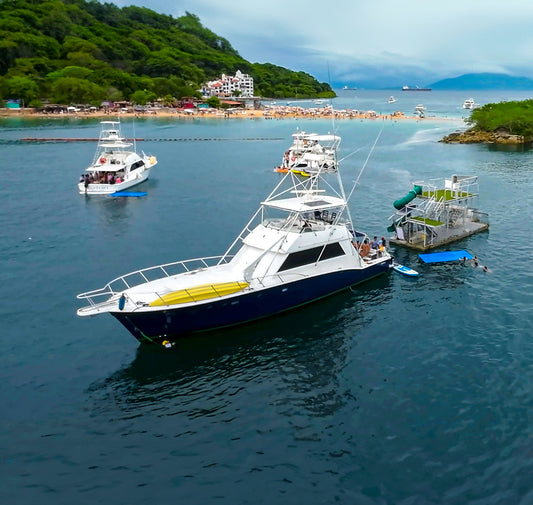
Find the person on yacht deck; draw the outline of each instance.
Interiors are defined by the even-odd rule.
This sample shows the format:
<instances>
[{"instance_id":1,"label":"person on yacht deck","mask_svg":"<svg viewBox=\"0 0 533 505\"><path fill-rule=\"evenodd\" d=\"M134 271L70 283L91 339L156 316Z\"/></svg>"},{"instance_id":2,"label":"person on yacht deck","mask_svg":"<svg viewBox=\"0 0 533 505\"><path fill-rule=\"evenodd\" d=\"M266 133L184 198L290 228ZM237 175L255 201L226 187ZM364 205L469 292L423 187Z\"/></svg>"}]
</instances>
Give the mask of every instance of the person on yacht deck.
<instances>
[{"instance_id":1,"label":"person on yacht deck","mask_svg":"<svg viewBox=\"0 0 533 505\"><path fill-rule=\"evenodd\" d=\"M369 255L371 247L369 243L368 239L365 239L361 247L361 251L360 255L363 257L365 257Z\"/></svg>"}]
</instances>

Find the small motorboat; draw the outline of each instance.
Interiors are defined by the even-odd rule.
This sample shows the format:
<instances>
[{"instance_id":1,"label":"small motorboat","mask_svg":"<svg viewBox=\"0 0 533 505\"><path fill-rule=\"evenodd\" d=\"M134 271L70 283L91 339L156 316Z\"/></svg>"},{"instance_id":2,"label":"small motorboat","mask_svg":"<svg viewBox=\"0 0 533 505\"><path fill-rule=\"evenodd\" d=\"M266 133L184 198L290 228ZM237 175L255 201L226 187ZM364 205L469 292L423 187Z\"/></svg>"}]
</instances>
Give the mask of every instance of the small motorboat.
<instances>
[{"instance_id":1,"label":"small motorboat","mask_svg":"<svg viewBox=\"0 0 533 505\"><path fill-rule=\"evenodd\" d=\"M394 96L390 96L388 100L388 103L392 103L396 102L396 100Z\"/></svg>"},{"instance_id":2,"label":"small motorboat","mask_svg":"<svg viewBox=\"0 0 533 505\"><path fill-rule=\"evenodd\" d=\"M157 162L156 157L142 153L138 154L129 141L122 136L119 121L102 121L100 135L95 155L91 164L81 176L78 185L79 194L94 195L108 195L126 190L147 180L153 167Z\"/></svg>"},{"instance_id":3,"label":"small motorboat","mask_svg":"<svg viewBox=\"0 0 533 505\"><path fill-rule=\"evenodd\" d=\"M474 109L478 107L478 104L476 104L473 98L467 98L463 103L463 109Z\"/></svg>"},{"instance_id":4,"label":"small motorboat","mask_svg":"<svg viewBox=\"0 0 533 505\"><path fill-rule=\"evenodd\" d=\"M366 233L355 231L338 168L333 173L325 169L323 162L307 177L303 178L290 171L286 173L222 256L198 258L151 267L118 277L99 289L79 294L78 298L87 304L76 311L79 316L90 316L108 313L115 317L141 342L162 344L166 347L177 338L198 332L231 326L266 317L313 302L389 271L392 264L392 256L384 249L371 256L364 254L362 245L369 241ZM336 155L331 161L338 167ZM226 201L220 201L221 208Z\"/></svg>"}]
</instances>

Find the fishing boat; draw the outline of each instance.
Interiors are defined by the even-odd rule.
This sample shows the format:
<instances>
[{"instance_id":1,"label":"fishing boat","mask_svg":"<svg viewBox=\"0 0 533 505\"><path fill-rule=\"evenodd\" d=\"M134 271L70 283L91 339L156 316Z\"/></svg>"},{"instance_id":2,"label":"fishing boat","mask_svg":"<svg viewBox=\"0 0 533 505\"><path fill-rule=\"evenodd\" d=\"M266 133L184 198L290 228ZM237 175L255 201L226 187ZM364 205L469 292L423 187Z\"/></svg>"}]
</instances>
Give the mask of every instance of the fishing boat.
<instances>
[{"instance_id":1,"label":"fishing boat","mask_svg":"<svg viewBox=\"0 0 533 505\"><path fill-rule=\"evenodd\" d=\"M463 109L473 109L477 108L478 104L476 104L473 98L467 98L463 103Z\"/></svg>"},{"instance_id":2,"label":"fishing boat","mask_svg":"<svg viewBox=\"0 0 533 505\"><path fill-rule=\"evenodd\" d=\"M273 169L277 172L285 173L289 171L307 178L312 174L319 172L333 172L337 170L336 152L341 140L338 136L331 134L321 135L314 133L308 133L304 131L298 131L292 135L292 144L284 153L281 164Z\"/></svg>"},{"instance_id":3,"label":"fishing boat","mask_svg":"<svg viewBox=\"0 0 533 505\"><path fill-rule=\"evenodd\" d=\"M126 190L147 180L150 174L152 167L156 165L157 161L156 157L147 155L143 152L138 155L132 143L122 136L119 121L102 121L100 134L96 151L92 161L80 178L78 189L80 194L95 195L107 195Z\"/></svg>"},{"instance_id":4,"label":"fishing boat","mask_svg":"<svg viewBox=\"0 0 533 505\"><path fill-rule=\"evenodd\" d=\"M392 257L386 249L363 253L363 243L368 241L367 235L354 228L339 171L331 172L320 168L305 179L291 172L285 174L223 255L176 262L139 270L116 278L100 289L79 294L77 298L86 302L76 313L80 316L110 314L123 324L139 341L163 344L194 333L231 326L270 316L313 302L390 271L392 266Z\"/></svg>"},{"instance_id":5,"label":"fishing boat","mask_svg":"<svg viewBox=\"0 0 533 505\"><path fill-rule=\"evenodd\" d=\"M426 107L421 104L417 104L415 108L415 114L421 118L423 118L425 114Z\"/></svg>"}]
</instances>

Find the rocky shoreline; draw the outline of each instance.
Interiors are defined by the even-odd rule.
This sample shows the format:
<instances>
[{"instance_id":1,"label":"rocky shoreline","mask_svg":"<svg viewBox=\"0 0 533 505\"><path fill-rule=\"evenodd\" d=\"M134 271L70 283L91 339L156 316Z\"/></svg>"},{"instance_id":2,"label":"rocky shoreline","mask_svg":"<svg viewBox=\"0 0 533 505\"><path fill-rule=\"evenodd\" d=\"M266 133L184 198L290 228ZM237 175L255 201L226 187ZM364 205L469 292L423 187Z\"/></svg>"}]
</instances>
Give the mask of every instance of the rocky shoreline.
<instances>
[{"instance_id":1,"label":"rocky shoreline","mask_svg":"<svg viewBox=\"0 0 533 505\"><path fill-rule=\"evenodd\" d=\"M464 131L460 131L452 133L444 137L440 142L447 143L459 143L463 144L472 143L509 144L523 144L527 142L531 142L531 139L526 139L521 135L513 135L504 130L497 130L493 132L471 129Z\"/></svg>"}]
</instances>

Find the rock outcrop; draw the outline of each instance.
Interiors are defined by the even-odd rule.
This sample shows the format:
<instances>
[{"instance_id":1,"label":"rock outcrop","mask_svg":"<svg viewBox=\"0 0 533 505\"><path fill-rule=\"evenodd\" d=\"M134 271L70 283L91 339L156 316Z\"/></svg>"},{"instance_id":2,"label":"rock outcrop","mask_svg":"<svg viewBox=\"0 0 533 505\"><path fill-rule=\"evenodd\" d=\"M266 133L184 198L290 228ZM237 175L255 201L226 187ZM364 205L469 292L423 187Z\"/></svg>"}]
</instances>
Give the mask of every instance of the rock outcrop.
<instances>
[{"instance_id":1,"label":"rock outcrop","mask_svg":"<svg viewBox=\"0 0 533 505\"><path fill-rule=\"evenodd\" d=\"M465 131L452 133L444 137L440 142L449 143L486 143L509 144L524 144L526 141L522 135L514 135L502 130L498 130L491 132L471 129Z\"/></svg>"}]
</instances>

